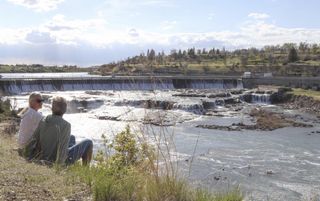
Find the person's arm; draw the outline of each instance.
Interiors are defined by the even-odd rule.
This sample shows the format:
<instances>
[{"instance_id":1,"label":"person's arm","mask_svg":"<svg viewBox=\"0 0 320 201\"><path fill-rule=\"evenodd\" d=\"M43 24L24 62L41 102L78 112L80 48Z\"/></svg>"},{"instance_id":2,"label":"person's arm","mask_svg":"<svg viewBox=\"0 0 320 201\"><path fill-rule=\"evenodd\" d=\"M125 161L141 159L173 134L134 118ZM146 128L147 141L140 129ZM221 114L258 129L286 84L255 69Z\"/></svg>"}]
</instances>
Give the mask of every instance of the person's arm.
<instances>
[{"instance_id":1,"label":"person's arm","mask_svg":"<svg viewBox=\"0 0 320 201\"><path fill-rule=\"evenodd\" d=\"M60 138L58 144L56 163L60 164L64 164L67 158L68 150L68 145L70 137L71 129L71 125L68 123L61 132Z\"/></svg>"},{"instance_id":2,"label":"person's arm","mask_svg":"<svg viewBox=\"0 0 320 201\"><path fill-rule=\"evenodd\" d=\"M40 143L40 129L41 127L43 122L40 121L39 125L37 127L32 136L25 147L24 152L24 156L29 160L31 160L37 158L41 150Z\"/></svg>"},{"instance_id":3,"label":"person's arm","mask_svg":"<svg viewBox=\"0 0 320 201\"><path fill-rule=\"evenodd\" d=\"M40 112L36 112L34 113L33 114L33 115L31 119L32 119L32 123L37 126L38 126L40 122L44 117Z\"/></svg>"},{"instance_id":4,"label":"person's arm","mask_svg":"<svg viewBox=\"0 0 320 201\"><path fill-rule=\"evenodd\" d=\"M30 107L26 107L22 109L17 115L17 116L21 118L25 115L29 108Z\"/></svg>"}]
</instances>

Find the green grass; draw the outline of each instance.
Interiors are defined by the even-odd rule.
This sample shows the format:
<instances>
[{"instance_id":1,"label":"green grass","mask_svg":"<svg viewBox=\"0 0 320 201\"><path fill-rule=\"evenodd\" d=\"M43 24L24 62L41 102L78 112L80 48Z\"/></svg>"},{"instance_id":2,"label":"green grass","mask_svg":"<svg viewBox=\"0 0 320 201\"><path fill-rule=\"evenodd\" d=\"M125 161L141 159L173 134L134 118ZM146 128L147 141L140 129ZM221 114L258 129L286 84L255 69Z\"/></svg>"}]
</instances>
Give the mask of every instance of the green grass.
<instances>
[{"instance_id":1,"label":"green grass","mask_svg":"<svg viewBox=\"0 0 320 201\"><path fill-rule=\"evenodd\" d=\"M319 66L320 65L320 61L309 60L307 61L302 61L299 63L306 64L312 66Z\"/></svg>"},{"instance_id":2,"label":"green grass","mask_svg":"<svg viewBox=\"0 0 320 201\"><path fill-rule=\"evenodd\" d=\"M95 167L87 168L77 165L70 168L70 173L74 175L74 177L79 179L91 187L93 195L95 201L163 201L239 201L243 200L243 197L238 189L235 189L225 193L211 193L208 191L194 188L185 181L174 177L162 176L157 176L143 172L138 169L130 169L123 173L120 177L108 174L108 170L100 167Z\"/></svg>"},{"instance_id":3,"label":"green grass","mask_svg":"<svg viewBox=\"0 0 320 201\"><path fill-rule=\"evenodd\" d=\"M299 88L295 88L291 93L294 95L301 96L306 96L314 98L315 100L319 100L320 102L320 91L308 90L303 89Z\"/></svg>"}]
</instances>

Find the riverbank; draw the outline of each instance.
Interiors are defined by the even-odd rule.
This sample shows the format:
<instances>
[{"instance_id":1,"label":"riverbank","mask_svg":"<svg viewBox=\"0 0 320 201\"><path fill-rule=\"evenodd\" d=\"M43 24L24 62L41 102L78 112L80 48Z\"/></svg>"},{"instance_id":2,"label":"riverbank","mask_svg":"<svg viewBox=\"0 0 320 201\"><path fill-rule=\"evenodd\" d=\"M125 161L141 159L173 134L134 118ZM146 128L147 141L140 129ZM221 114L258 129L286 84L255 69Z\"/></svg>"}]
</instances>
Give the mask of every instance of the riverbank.
<instances>
[{"instance_id":1,"label":"riverbank","mask_svg":"<svg viewBox=\"0 0 320 201\"><path fill-rule=\"evenodd\" d=\"M285 92L284 99L284 103L280 104L282 106L286 109L288 109L301 110L301 111L314 114L320 117L320 92L318 91L311 90L307 90L296 88L295 88Z\"/></svg>"},{"instance_id":2,"label":"riverbank","mask_svg":"<svg viewBox=\"0 0 320 201\"><path fill-rule=\"evenodd\" d=\"M92 196L90 195L90 191L86 185L80 182L69 180L67 171L57 171L53 168L48 168L48 167L27 162L19 156L16 149L17 147L15 137L8 133L12 124L9 122L1 122L0 125L0 200L7 201L21 200L44 201L59 201L63 200L68 201L92 200Z\"/></svg>"}]
</instances>

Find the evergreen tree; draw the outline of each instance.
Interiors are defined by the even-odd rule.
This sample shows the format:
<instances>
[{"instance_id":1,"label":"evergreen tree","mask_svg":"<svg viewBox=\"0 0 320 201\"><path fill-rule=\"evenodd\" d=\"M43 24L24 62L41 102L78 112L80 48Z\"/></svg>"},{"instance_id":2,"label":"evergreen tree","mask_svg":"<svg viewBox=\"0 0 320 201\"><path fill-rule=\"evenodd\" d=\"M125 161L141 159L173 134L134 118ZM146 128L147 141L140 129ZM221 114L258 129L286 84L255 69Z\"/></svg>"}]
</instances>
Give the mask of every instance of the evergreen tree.
<instances>
[{"instance_id":1,"label":"evergreen tree","mask_svg":"<svg viewBox=\"0 0 320 201\"><path fill-rule=\"evenodd\" d=\"M155 58L156 54L154 50L152 48L149 53L148 58L149 61L153 61Z\"/></svg>"},{"instance_id":2,"label":"evergreen tree","mask_svg":"<svg viewBox=\"0 0 320 201\"><path fill-rule=\"evenodd\" d=\"M295 48L293 47L291 47L289 51L288 58L288 62L295 62L299 60L298 54Z\"/></svg>"}]
</instances>

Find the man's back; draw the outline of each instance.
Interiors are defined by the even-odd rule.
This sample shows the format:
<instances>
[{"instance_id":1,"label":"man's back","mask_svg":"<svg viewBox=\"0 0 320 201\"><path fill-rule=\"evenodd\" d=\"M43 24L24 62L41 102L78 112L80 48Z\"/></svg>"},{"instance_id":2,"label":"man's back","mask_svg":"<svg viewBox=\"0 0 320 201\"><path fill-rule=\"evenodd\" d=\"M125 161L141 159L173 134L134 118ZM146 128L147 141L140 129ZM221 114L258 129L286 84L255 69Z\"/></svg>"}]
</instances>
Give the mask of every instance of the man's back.
<instances>
[{"instance_id":1,"label":"man's back","mask_svg":"<svg viewBox=\"0 0 320 201\"><path fill-rule=\"evenodd\" d=\"M40 153L39 159L48 161L52 162L56 162L61 164L64 163L67 157L67 152L68 144L70 136L71 125L60 116L56 115L49 115L41 120L37 129L35 132L35 136L38 140L40 147L41 152Z\"/></svg>"}]
</instances>

